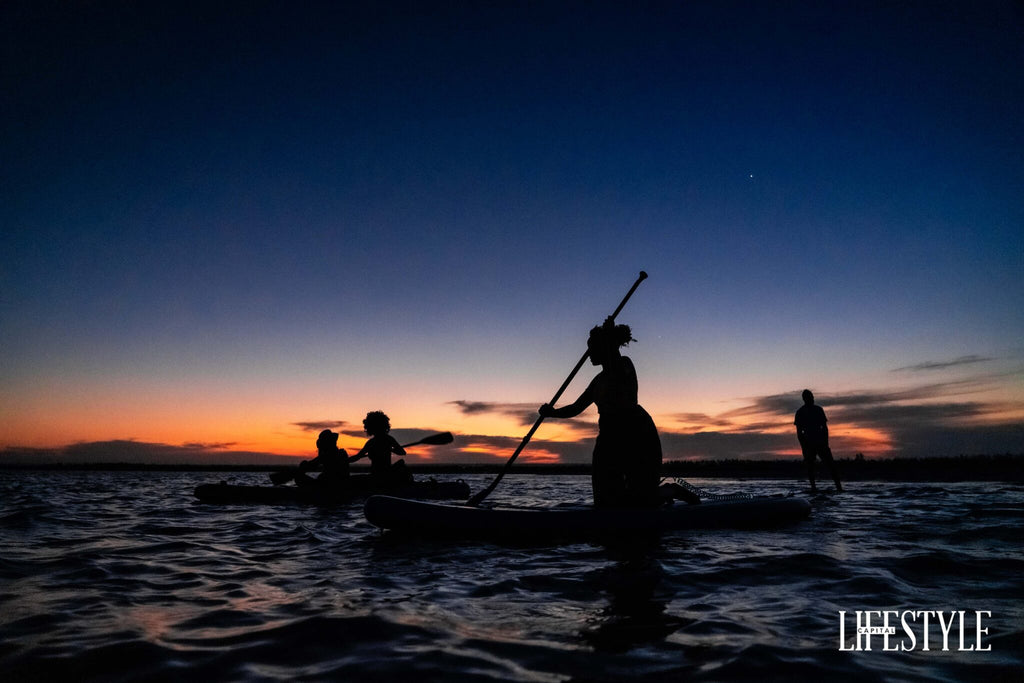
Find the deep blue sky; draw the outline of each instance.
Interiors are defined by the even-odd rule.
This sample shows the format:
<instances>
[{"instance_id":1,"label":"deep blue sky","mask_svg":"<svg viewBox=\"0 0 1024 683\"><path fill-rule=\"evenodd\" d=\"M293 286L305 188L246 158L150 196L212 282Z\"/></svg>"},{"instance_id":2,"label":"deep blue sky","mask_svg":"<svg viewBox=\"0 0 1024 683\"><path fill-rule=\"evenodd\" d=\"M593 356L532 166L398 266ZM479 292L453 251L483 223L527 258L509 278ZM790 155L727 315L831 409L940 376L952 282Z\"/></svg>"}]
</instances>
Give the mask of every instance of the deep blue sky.
<instances>
[{"instance_id":1,"label":"deep blue sky","mask_svg":"<svg viewBox=\"0 0 1024 683\"><path fill-rule=\"evenodd\" d=\"M1013 2L852 3L839 9L818 3L638 3L294 3L13 3L1 8L3 105L0 135L0 337L1 447L124 437L171 443L200 439L256 444L232 413L224 436L186 434L195 395L204 419L221 404L250 405L270 432L307 418L356 421L366 409L393 406L408 427L442 427L463 417L450 402L540 403L555 389L581 351L587 329L608 314L641 268L652 274L624 315L639 341L630 351L643 372L641 394L665 431L728 431L721 414L812 385L839 409L850 396L976 382L963 396L947 388L914 400L953 406L936 424L944 430L1021 424L1024 279L1024 12ZM105 411L132 415L101 429L100 408L69 421L65 414L101 395ZM963 447L1024 450L1024 438L1012 435ZM852 430L887 426L862 415ZM146 427L174 413L179 426Z\"/></svg>"}]
</instances>

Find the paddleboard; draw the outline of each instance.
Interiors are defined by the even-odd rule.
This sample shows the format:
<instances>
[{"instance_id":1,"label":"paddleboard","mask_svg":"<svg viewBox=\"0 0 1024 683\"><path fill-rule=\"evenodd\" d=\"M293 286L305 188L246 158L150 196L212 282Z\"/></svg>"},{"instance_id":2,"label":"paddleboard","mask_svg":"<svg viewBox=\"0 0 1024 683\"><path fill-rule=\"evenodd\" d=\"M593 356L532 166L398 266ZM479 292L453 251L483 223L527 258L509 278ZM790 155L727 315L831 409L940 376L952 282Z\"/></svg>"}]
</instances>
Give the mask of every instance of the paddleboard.
<instances>
[{"instance_id":1,"label":"paddleboard","mask_svg":"<svg viewBox=\"0 0 1024 683\"><path fill-rule=\"evenodd\" d=\"M717 528L767 528L795 523L808 517L812 507L806 499L798 497L768 497L704 502L695 505L679 504L657 508L610 509L581 506L525 508L476 507L425 502L384 495L373 495L364 504L364 514L369 522L382 529L419 535L436 535L498 537L575 536L599 534L625 534L644 531L663 531Z\"/></svg>"}]
</instances>

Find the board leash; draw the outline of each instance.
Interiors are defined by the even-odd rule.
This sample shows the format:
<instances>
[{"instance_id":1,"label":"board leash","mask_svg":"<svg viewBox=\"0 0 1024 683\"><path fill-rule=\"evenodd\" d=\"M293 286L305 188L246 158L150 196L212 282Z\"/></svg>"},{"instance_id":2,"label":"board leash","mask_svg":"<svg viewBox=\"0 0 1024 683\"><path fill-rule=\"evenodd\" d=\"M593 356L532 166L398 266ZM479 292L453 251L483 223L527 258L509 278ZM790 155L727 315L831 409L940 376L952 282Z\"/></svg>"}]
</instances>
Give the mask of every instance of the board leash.
<instances>
[{"instance_id":1,"label":"board leash","mask_svg":"<svg viewBox=\"0 0 1024 683\"><path fill-rule=\"evenodd\" d=\"M714 501L746 500L754 498L752 494L745 493L727 494L715 494L699 487L693 485L681 478L663 478L660 483L674 483L702 499L706 499Z\"/></svg>"}]
</instances>

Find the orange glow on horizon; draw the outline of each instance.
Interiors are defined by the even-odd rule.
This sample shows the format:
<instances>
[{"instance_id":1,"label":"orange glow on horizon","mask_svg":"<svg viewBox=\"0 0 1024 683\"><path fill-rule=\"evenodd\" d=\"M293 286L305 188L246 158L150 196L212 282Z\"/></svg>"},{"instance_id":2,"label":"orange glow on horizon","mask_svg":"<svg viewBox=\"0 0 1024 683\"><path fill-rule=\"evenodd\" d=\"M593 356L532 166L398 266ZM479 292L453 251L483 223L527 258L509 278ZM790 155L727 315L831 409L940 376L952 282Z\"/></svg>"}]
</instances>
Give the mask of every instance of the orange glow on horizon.
<instances>
[{"instance_id":1,"label":"orange glow on horizon","mask_svg":"<svg viewBox=\"0 0 1024 683\"><path fill-rule=\"evenodd\" d=\"M473 456L480 455L499 460L508 459L513 451L509 449L496 449L492 447L484 445L478 445L468 444L470 445L461 446L457 449L459 453Z\"/></svg>"},{"instance_id":2,"label":"orange glow on horizon","mask_svg":"<svg viewBox=\"0 0 1024 683\"><path fill-rule=\"evenodd\" d=\"M62 449L70 445L122 441L181 449L189 457L199 455L215 463L218 456L233 453L253 453L305 458L315 457L318 419L340 434L339 445L353 455L365 444L361 421L368 407L385 409L395 430L451 431L456 437L452 447L420 447L410 451L408 462L503 462L529 428L526 403L495 404L481 412L466 412L465 406L444 398L403 392L400 396L364 395L344 400L321 388L312 392L303 386L282 386L277 393L266 387L219 387L204 391L184 380L165 384L117 376L103 378L100 384L89 389L75 383L79 378L49 378L0 396L0 448ZM705 433L721 434L745 446L745 453L735 448L736 457L761 452L761 457L800 458L791 417L769 409L756 413L726 402L709 400L705 404L691 403L686 413L672 412L672 406L649 406L666 446L664 461L724 457L728 451L720 448L716 454L695 455L689 437ZM596 409L588 409L578 421L546 420L521 458L525 462L561 462L567 457L559 453L581 453L581 445L591 446L598 433ZM900 455L899 431L879 426L881 418L875 418L870 427L837 420L829 423L835 457L846 458L862 452L868 459ZM998 409L976 418L964 417L955 426L997 426L1019 421L1024 412L1014 400L1021 390L1015 385L991 405Z\"/></svg>"}]
</instances>

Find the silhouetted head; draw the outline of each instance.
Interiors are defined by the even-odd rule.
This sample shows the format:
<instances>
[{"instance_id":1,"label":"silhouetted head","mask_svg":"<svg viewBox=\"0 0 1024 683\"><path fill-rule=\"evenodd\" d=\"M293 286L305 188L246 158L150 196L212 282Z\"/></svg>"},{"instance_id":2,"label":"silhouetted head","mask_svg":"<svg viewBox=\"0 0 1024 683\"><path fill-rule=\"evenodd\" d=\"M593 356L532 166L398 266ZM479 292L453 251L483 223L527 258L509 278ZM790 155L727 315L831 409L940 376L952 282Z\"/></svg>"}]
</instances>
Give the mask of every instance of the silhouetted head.
<instances>
[{"instance_id":1,"label":"silhouetted head","mask_svg":"<svg viewBox=\"0 0 1024 683\"><path fill-rule=\"evenodd\" d=\"M328 429L324 429L319 435L316 444L318 449L336 447L339 435Z\"/></svg>"},{"instance_id":2,"label":"silhouetted head","mask_svg":"<svg viewBox=\"0 0 1024 683\"><path fill-rule=\"evenodd\" d=\"M802 393L802 399L806 405L812 405L814 402L814 395L810 390L806 389Z\"/></svg>"},{"instance_id":3,"label":"silhouetted head","mask_svg":"<svg viewBox=\"0 0 1024 683\"><path fill-rule=\"evenodd\" d=\"M588 349L592 364L600 364L619 354L618 349L634 340L631 335L631 328L626 325L618 325L606 323L593 328L588 339Z\"/></svg>"},{"instance_id":4,"label":"silhouetted head","mask_svg":"<svg viewBox=\"0 0 1024 683\"><path fill-rule=\"evenodd\" d=\"M364 428L367 434L374 436L388 434L391 428L389 417L381 411L372 411L368 413L363 421Z\"/></svg>"}]
</instances>

